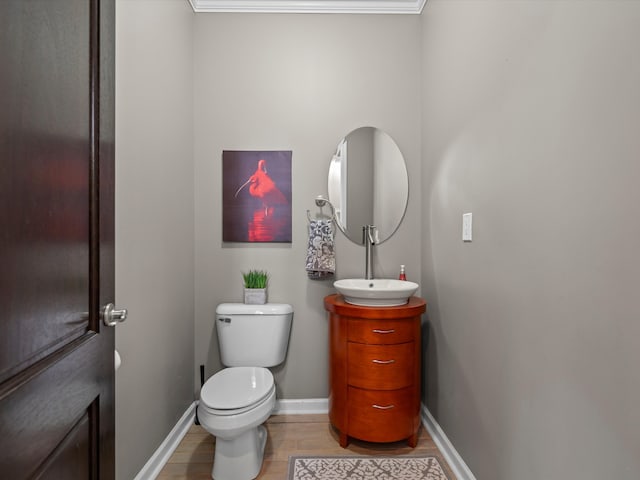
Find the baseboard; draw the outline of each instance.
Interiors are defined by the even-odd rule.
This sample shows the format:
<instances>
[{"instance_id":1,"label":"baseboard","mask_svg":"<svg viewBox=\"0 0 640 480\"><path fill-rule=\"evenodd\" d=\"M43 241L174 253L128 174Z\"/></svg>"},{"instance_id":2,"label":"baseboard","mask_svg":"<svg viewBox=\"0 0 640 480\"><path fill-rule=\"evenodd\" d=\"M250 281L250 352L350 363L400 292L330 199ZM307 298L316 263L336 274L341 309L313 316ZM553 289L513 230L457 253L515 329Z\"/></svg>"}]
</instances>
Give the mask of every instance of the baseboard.
<instances>
[{"instance_id":1,"label":"baseboard","mask_svg":"<svg viewBox=\"0 0 640 480\"><path fill-rule=\"evenodd\" d=\"M152 480L156 478L191 426L194 422L197 402L193 402L188 408L159 447L133 480ZM476 480L475 477L426 406L421 404L421 417L423 425L432 438L449 465L458 480ZM273 414L323 414L328 413L328 398L314 398L310 399L277 399Z\"/></svg>"},{"instance_id":2,"label":"baseboard","mask_svg":"<svg viewBox=\"0 0 640 480\"><path fill-rule=\"evenodd\" d=\"M422 424L429 433L458 480L476 480L473 474L426 406L427 405L421 404L421 416ZM319 414L328 413L328 399L324 398L318 398L314 399L285 399L277 400L273 414Z\"/></svg>"},{"instance_id":3,"label":"baseboard","mask_svg":"<svg viewBox=\"0 0 640 480\"><path fill-rule=\"evenodd\" d=\"M451 469L458 480L476 480L474 475L464 461L450 441L440 426L424 404L421 404L421 418L424 426L436 444L442 454L445 458Z\"/></svg>"},{"instance_id":4,"label":"baseboard","mask_svg":"<svg viewBox=\"0 0 640 480\"><path fill-rule=\"evenodd\" d=\"M421 418L423 426L427 430L452 470L458 480L476 480L473 474L426 406L427 405L421 404ZM274 414L319 414L328 413L328 399L324 398L318 398L314 399L285 399L277 400Z\"/></svg>"},{"instance_id":5,"label":"baseboard","mask_svg":"<svg viewBox=\"0 0 640 480\"><path fill-rule=\"evenodd\" d=\"M134 480L152 480L156 478L194 422L197 403L193 402L178 421L162 443L135 477Z\"/></svg>"},{"instance_id":6,"label":"baseboard","mask_svg":"<svg viewBox=\"0 0 640 480\"><path fill-rule=\"evenodd\" d=\"M311 399L280 399L276 401L276 405L273 414L324 414L328 413L328 398L313 398Z\"/></svg>"}]
</instances>

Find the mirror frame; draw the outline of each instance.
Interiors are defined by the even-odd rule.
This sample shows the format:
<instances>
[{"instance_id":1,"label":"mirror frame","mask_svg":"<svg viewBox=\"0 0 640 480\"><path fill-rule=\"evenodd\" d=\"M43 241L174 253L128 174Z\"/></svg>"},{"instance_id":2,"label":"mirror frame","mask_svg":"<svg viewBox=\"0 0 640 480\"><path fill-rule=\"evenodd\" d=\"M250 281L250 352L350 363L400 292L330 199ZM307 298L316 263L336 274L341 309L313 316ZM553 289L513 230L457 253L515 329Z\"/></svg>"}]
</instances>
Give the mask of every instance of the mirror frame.
<instances>
[{"instance_id":1,"label":"mirror frame","mask_svg":"<svg viewBox=\"0 0 640 480\"><path fill-rule=\"evenodd\" d=\"M398 146L391 136L377 127L364 126L355 129L348 133L339 143L330 164L328 176L328 196L334 210L336 225L348 239L357 244L362 245L362 226L369 224L376 225L379 239L375 243L380 244L392 237L401 225L407 210L409 193L409 182L406 162ZM349 213L346 224L343 219L346 213ZM348 220L355 216L356 220ZM349 155L350 148L354 151ZM346 210L347 205L351 206Z\"/></svg>"}]
</instances>

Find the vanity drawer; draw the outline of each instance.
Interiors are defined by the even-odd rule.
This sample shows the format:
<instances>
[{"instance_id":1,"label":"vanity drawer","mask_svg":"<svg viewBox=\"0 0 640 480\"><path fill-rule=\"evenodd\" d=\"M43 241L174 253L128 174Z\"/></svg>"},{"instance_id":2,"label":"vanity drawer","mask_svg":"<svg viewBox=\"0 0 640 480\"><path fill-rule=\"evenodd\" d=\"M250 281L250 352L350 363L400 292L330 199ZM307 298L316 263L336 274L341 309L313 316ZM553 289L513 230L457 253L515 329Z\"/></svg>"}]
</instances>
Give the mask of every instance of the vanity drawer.
<instances>
[{"instance_id":1,"label":"vanity drawer","mask_svg":"<svg viewBox=\"0 0 640 480\"><path fill-rule=\"evenodd\" d=\"M414 414L412 406L415 402L413 397L414 389L411 387L399 390L385 391L365 390L349 386L348 396L349 435L372 442L389 442L398 441L413 435L413 418Z\"/></svg>"},{"instance_id":2,"label":"vanity drawer","mask_svg":"<svg viewBox=\"0 0 640 480\"><path fill-rule=\"evenodd\" d=\"M394 390L413 385L414 380L414 350L415 346L414 342L389 345L371 345L349 342L347 348L348 362L348 383L353 386L367 389L386 390Z\"/></svg>"},{"instance_id":3,"label":"vanity drawer","mask_svg":"<svg viewBox=\"0 0 640 480\"><path fill-rule=\"evenodd\" d=\"M415 322L408 320L376 320L370 319L364 320L350 319L348 323L348 331L347 333L348 341L353 342L371 344L395 344L408 342L414 340L415 334Z\"/></svg>"}]
</instances>

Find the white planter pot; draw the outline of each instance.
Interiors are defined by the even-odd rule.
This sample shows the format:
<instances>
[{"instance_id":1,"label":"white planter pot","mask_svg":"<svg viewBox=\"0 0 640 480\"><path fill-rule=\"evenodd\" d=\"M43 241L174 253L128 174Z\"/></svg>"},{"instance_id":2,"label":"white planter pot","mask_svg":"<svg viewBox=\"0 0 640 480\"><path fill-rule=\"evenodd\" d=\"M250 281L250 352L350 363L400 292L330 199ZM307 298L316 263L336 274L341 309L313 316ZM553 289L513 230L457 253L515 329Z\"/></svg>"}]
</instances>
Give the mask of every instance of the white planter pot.
<instances>
[{"instance_id":1,"label":"white planter pot","mask_svg":"<svg viewBox=\"0 0 640 480\"><path fill-rule=\"evenodd\" d=\"M244 288L244 304L267 304L267 289L250 289Z\"/></svg>"}]
</instances>

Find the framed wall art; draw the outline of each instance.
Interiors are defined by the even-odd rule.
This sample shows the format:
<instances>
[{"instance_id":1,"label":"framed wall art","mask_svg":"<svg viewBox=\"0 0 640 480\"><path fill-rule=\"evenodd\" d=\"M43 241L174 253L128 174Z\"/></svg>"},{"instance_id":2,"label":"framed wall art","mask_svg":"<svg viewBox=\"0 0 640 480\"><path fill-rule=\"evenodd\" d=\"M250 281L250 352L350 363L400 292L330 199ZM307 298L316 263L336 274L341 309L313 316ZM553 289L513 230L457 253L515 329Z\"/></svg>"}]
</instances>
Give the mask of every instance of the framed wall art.
<instances>
[{"instance_id":1,"label":"framed wall art","mask_svg":"<svg viewBox=\"0 0 640 480\"><path fill-rule=\"evenodd\" d=\"M259 242L292 243L292 221L291 217L292 189L291 175L292 159L292 151L246 151L224 150L222 157L223 202L223 242Z\"/></svg>"}]
</instances>

